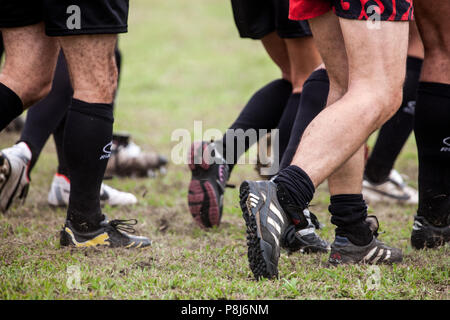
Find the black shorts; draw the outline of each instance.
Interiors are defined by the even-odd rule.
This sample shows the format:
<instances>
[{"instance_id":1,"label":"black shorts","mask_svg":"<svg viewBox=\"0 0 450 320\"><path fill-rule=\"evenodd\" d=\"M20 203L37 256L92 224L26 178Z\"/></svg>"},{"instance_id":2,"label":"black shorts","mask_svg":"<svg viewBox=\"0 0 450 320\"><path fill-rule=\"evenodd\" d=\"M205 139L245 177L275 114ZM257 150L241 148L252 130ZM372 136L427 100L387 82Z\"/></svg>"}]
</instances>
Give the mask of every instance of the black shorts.
<instances>
[{"instance_id":1,"label":"black shorts","mask_svg":"<svg viewBox=\"0 0 450 320\"><path fill-rule=\"evenodd\" d=\"M289 11L289 0L231 0L234 17L237 28L241 37L245 38L260 39L272 32L276 31L281 38L295 38L311 36L312 34L307 21L293 21L288 19Z\"/></svg>"},{"instance_id":2,"label":"black shorts","mask_svg":"<svg viewBox=\"0 0 450 320\"><path fill-rule=\"evenodd\" d=\"M5 28L20 27L34 24L44 21L47 36L58 36L88 34L114 34L127 32L127 25L129 5L129 0L0 0L0 28Z\"/></svg>"}]
</instances>

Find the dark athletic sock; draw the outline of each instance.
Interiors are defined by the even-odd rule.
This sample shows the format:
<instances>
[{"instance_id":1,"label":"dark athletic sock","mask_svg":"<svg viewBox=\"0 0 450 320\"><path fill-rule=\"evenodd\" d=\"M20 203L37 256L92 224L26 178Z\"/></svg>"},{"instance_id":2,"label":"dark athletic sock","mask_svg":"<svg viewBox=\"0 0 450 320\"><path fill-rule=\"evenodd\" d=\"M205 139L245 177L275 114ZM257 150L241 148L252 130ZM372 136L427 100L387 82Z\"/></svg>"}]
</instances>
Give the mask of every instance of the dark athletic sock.
<instances>
[{"instance_id":1,"label":"dark athletic sock","mask_svg":"<svg viewBox=\"0 0 450 320\"><path fill-rule=\"evenodd\" d=\"M372 241L373 237L372 231L370 230L369 226L365 221L367 217L367 207L362 195L363 194L343 194L339 195L330 196L330 203L329 210L332 215L331 222L336 225L335 235L339 236L346 237L353 243L360 246L367 245Z\"/></svg>"},{"instance_id":2,"label":"dark athletic sock","mask_svg":"<svg viewBox=\"0 0 450 320\"><path fill-rule=\"evenodd\" d=\"M326 105L329 89L329 81L327 73L325 69L320 69L313 72L306 81L303 87L299 108L296 114L295 121L291 131L289 141L285 151L281 159L280 169L283 169L289 166L294 156L303 133L309 124L323 109Z\"/></svg>"},{"instance_id":3,"label":"dark athletic sock","mask_svg":"<svg viewBox=\"0 0 450 320\"><path fill-rule=\"evenodd\" d=\"M295 225L299 224L302 220L299 215L305 208L307 208L314 195L315 188L307 173L297 166L292 165L282 170L281 170L274 180L276 184L280 185L283 191L294 205L300 209L298 210L289 210L285 208L286 213L289 214Z\"/></svg>"},{"instance_id":4,"label":"dark athletic sock","mask_svg":"<svg viewBox=\"0 0 450 320\"><path fill-rule=\"evenodd\" d=\"M419 86L414 129L418 149L419 167L419 202L418 215L423 216L432 224L436 226L442 226L450 224L450 85L441 83L421 82Z\"/></svg>"},{"instance_id":5,"label":"dark athletic sock","mask_svg":"<svg viewBox=\"0 0 450 320\"><path fill-rule=\"evenodd\" d=\"M234 130L241 129L245 131L249 129L255 129L258 135L258 129L263 129L270 130L277 127L289 98L292 92L292 86L290 82L283 79L278 79L266 85L255 93L248 102L234 123L228 128ZM225 157L227 153L227 140L234 141L233 156L227 162L231 170L243 152L249 149L251 144L257 142L248 140L240 141L227 130L222 140L223 146L223 153ZM238 148L238 143L244 144L244 148Z\"/></svg>"},{"instance_id":6,"label":"dark athletic sock","mask_svg":"<svg viewBox=\"0 0 450 320\"><path fill-rule=\"evenodd\" d=\"M19 116L23 111L23 104L21 100L18 95L4 84L0 83L0 132L13 120Z\"/></svg>"},{"instance_id":7,"label":"dark athletic sock","mask_svg":"<svg viewBox=\"0 0 450 320\"><path fill-rule=\"evenodd\" d=\"M406 80L403 89L403 99L401 107L393 117L384 124L380 130L373 150L368 159L365 169L365 178L374 183L383 183L388 179L389 175L400 152L407 140L413 128L414 122L414 113L417 96L417 92L423 59L408 57L407 62L407 71Z\"/></svg>"},{"instance_id":8,"label":"dark athletic sock","mask_svg":"<svg viewBox=\"0 0 450 320\"><path fill-rule=\"evenodd\" d=\"M68 218L76 224L81 231L87 231L97 229L99 224L103 219L101 212L99 195L102 181L111 150L110 149L112 142L113 116L112 104L105 104L89 103L75 99L74 98L68 112L65 128L64 141L64 153L69 172L71 183L71 188L68 212Z\"/></svg>"},{"instance_id":9,"label":"dark athletic sock","mask_svg":"<svg viewBox=\"0 0 450 320\"><path fill-rule=\"evenodd\" d=\"M62 51L59 55L51 90L47 97L34 105L28 110L24 127L21 134L20 141L26 142L29 146L32 152L32 157L30 167L30 171L33 169L42 150L51 134L59 127L64 125L65 117L70 104L73 92L64 55L63 56Z\"/></svg>"},{"instance_id":10,"label":"dark athletic sock","mask_svg":"<svg viewBox=\"0 0 450 320\"><path fill-rule=\"evenodd\" d=\"M292 128L294 124L295 118L298 111L301 97L301 93L293 93L289 98L277 128L279 131L279 147L278 154L275 158L278 162L282 158L288 145L291 134Z\"/></svg>"}]
</instances>

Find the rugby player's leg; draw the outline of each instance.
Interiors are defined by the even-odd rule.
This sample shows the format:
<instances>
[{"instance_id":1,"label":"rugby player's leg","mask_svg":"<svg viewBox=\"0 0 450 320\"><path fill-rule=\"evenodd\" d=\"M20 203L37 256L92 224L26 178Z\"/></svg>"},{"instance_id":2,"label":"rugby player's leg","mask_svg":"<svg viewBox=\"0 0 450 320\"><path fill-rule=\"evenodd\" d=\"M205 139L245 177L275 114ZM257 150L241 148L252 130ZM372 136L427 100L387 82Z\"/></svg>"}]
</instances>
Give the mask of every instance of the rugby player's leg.
<instances>
[{"instance_id":1,"label":"rugby player's leg","mask_svg":"<svg viewBox=\"0 0 450 320\"><path fill-rule=\"evenodd\" d=\"M449 32L450 24L450 3L446 1L429 0L431 1L416 0L415 5L417 23L423 42L425 50L425 56L418 93L414 129L418 148L419 168L419 206L411 238L412 246L418 249L425 247L434 247L442 245L450 240L450 102L450 36Z\"/></svg>"},{"instance_id":2,"label":"rugby player's leg","mask_svg":"<svg viewBox=\"0 0 450 320\"><path fill-rule=\"evenodd\" d=\"M113 113L112 104L116 88L117 78L117 71L114 54L114 49L117 39L116 33L106 35L81 35L60 37L59 40L67 62L74 92L72 102L67 115L64 142L64 151L71 181L71 188L68 212L68 219L78 226L85 225L85 230L97 229L99 224L104 218L101 212L99 194L104 173L110 153L113 123Z\"/></svg>"},{"instance_id":3,"label":"rugby player's leg","mask_svg":"<svg viewBox=\"0 0 450 320\"><path fill-rule=\"evenodd\" d=\"M50 38L45 35L43 22L37 24L15 28L2 28L2 32L5 49L5 63L0 75L0 131L4 129L8 124L30 106L47 95L50 90L58 52L58 45L55 39Z\"/></svg>"},{"instance_id":4,"label":"rugby player's leg","mask_svg":"<svg viewBox=\"0 0 450 320\"><path fill-rule=\"evenodd\" d=\"M401 202L417 203L417 192L404 184L400 176L395 174L391 174L396 160L400 152L407 140L413 128L415 107L420 74L423 60L423 46L415 22L410 22L410 31L406 72L406 78L403 90L403 100L400 108L393 117L386 122L380 129L375 145L367 161L365 169L365 195L370 198L377 199L383 199ZM376 193L378 189L381 193Z\"/></svg>"},{"instance_id":5,"label":"rugby player's leg","mask_svg":"<svg viewBox=\"0 0 450 320\"><path fill-rule=\"evenodd\" d=\"M333 101L333 91L338 96L342 88L346 88L346 78L341 74L348 74L348 90L343 97L330 105L313 120L303 136L291 166L282 171L276 180L286 186L298 207L305 207L312 198L314 187L330 176L330 193L337 198L331 198L332 206L330 210L334 217L344 213L344 221L349 219L345 201L350 200L355 206L358 201L360 208L357 219L360 223L365 206L361 194L361 185L363 166L363 158L362 145L370 134L393 114L400 104L406 55L408 24L403 22L382 22L380 31L366 28L365 22L339 19L344 41L340 41L338 37L325 37L336 31L336 18L330 13L310 21L315 35L316 43L327 67L330 79L330 102ZM370 239L366 228L363 234L356 234L356 238L353 242L361 245ZM343 54L347 53L348 73L342 73ZM353 195L352 199L341 199L340 194ZM346 43L345 51L340 43ZM366 43L365 39L371 39L371 43ZM366 63L369 56L371 63Z\"/></svg>"}]
</instances>

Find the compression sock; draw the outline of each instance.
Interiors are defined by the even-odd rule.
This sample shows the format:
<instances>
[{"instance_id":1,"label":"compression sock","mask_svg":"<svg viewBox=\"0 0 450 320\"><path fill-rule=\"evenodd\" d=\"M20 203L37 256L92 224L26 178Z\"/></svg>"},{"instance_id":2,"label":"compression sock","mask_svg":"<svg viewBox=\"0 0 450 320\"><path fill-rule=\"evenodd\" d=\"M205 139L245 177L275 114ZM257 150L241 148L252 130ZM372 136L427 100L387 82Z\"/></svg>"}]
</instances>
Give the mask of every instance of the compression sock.
<instances>
[{"instance_id":1,"label":"compression sock","mask_svg":"<svg viewBox=\"0 0 450 320\"><path fill-rule=\"evenodd\" d=\"M0 82L0 131L1 131L10 124L9 123L19 116L23 111L23 104L20 98L16 93L6 86Z\"/></svg>"},{"instance_id":2,"label":"compression sock","mask_svg":"<svg viewBox=\"0 0 450 320\"><path fill-rule=\"evenodd\" d=\"M282 158L284 153L288 145L292 129L299 107L301 97L301 93L293 93L289 98L277 128L279 131L279 146L278 155L279 156L275 157L279 162ZM275 148L275 152L277 151Z\"/></svg>"},{"instance_id":3,"label":"compression sock","mask_svg":"<svg viewBox=\"0 0 450 320\"><path fill-rule=\"evenodd\" d=\"M331 221L336 227L335 234L338 236L347 237L353 244L361 246L369 244L373 238L373 234L365 220L367 217L367 207L362 195L363 194L341 194L339 195L334 195L330 197L330 202L329 211L331 214Z\"/></svg>"},{"instance_id":4,"label":"compression sock","mask_svg":"<svg viewBox=\"0 0 450 320\"><path fill-rule=\"evenodd\" d=\"M101 212L99 195L102 181L108 160L111 154L113 121L113 115L112 104L89 103L75 99L73 99L72 104L69 110L65 127L64 142L64 154L68 168L71 184L71 188L67 218L73 222L80 231L91 231L97 229L99 224L104 218Z\"/></svg>"},{"instance_id":5,"label":"compression sock","mask_svg":"<svg viewBox=\"0 0 450 320\"><path fill-rule=\"evenodd\" d=\"M418 151L419 167L419 202L418 215L423 216L432 224L436 226L442 226L450 224L450 85L441 83L421 82L419 87L414 128Z\"/></svg>"},{"instance_id":6,"label":"compression sock","mask_svg":"<svg viewBox=\"0 0 450 320\"><path fill-rule=\"evenodd\" d=\"M414 113L416 102L417 92L423 59L408 57L407 62L407 71L405 83L403 89L403 100L400 108L393 117L384 124L380 130L373 150L368 159L365 169L365 178L371 182L376 184L386 182L397 158L401 150L409 137L414 125Z\"/></svg>"},{"instance_id":7,"label":"compression sock","mask_svg":"<svg viewBox=\"0 0 450 320\"><path fill-rule=\"evenodd\" d=\"M290 135L288 144L284 153L281 159L280 169L283 169L289 166L294 156L303 133L309 124L323 109L326 106L329 89L329 81L327 73L325 69L320 69L313 72L309 77L304 84L300 101L300 103Z\"/></svg>"},{"instance_id":8,"label":"compression sock","mask_svg":"<svg viewBox=\"0 0 450 320\"><path fill-rule=\"evenodd\" d=\"M223 137L222 141L223 147L223 152L231 171L239 158L255 141L251 141L247 138L243 139L238 139L234 134L233 130L241 129L244 131L251 129L255 129L259 139L259 129L263 129L270 130L277 127L289 98L292 92L292 84L288 81L283 79L279 79L273 81L262 88L255 93L248 102L234 123L232 124ZM245 146L238 149L238 144ZM228 152L227 146L230 142L233 146L228 145ZM225 156L231 153L231 156Z\"/></svg>"}]
</instances>

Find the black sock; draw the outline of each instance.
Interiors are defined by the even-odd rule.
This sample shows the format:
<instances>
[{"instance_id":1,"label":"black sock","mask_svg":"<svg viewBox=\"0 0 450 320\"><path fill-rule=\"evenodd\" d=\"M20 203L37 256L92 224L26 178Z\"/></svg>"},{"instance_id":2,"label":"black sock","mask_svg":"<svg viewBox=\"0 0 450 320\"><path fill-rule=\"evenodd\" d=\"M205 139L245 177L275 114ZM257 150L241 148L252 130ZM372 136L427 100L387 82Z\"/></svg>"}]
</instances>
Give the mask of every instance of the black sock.
<instances>
[{"instance_id":1,"label":"black sock","mask_svg":"<svg viewBox=\"0 0 450 320\"><path fill-rule=\"evenodd\" d=\"M365 178L374 183L382 183L387 180L397 158L400 152L407 140L413 128L414 122L414 113L417 96L417 92L423 59L408 57L407 62L407 69L406 80L403 89L403 100L400 108L395 115L382 126L380 130L373 150L368 159L365 169Z\"/></svg>"},{"instance_id":2,"label":"black sock","mask_svg":"<svg viewBox=\"0 0 450 320\"><path fill-rule=\"evenodd\" d=\"M278 156L274 157L280 161L282 158L284 153L288 145L291 134L292 128L294 124L295 118L298 111L301 97L301 93L293 93L289 98L277 128L279 131L279 145Z\"/></svg>"},{"instance_id":3,"label":"black sock","mask_svg":"<svg viewBox=\"0 0 450 320\"><path fill-rule=\"evenodd\" d=\"M439 83L421 82L419 87L414 128L418 151L419 165L419 202L418 215L423 216L432 224L438 226L448 225L450 222L450 85Z\"/></svg>"},{"instance_id":4,"label":"black sock","mask_svg":"<svg viewBox=\"0 0 450 320\"><path fill-rule=\"evenodd\" d=\"M54 130L53 135L54 140L55 144L58 161L57 173L65 176L70 178L69 175L69 170L67 166L67 163L65 159L64 150L64 135L66 119L63 119L58 127Z\"/></svg>"},{"instance_id":5,"label":"black sock","mask_svg":"<svg viewBox=\"0 0 450 320\"><path fill-rule=\"evenodd\" d=\"M64 152L71 182L71 188L68 212L68 218L84 231L97 229L99 224L103 219L101 212L99 195L102 181L111 150L110 149L112 142L113 116L112 104L87 103L73 98L71 108L70 106L65 127L64 146Z\"/></svg>"},{"instance_id":6,"label":"black sock","mask_svg":"<svg viewBox=\"0 0 450 320\"><path fill-rule=\"evenodd\" d=\"M299 224L302 220L301 217L303 209L307 208L314 195L315 188L307 173L297 166L292 165L282 170L281 170L274 180L276 184L281 185L283 192L286 193L293 205L299 208L299 210L285 210L290 216L295 225Z\"/></svg>"},{"instance_id":7,"label":"black sock","mask_svg":"<svg viewBox=\"0 0 450 320\"><path fill-rule=\"evenodd\" d=\"M9 123L19 116L23 111L23 104L20 98L16 93L6 86L0 82L0 132L9 125Z\"/></svg>"},{"instance_id":8,"label":"black sock","mask_svg":"<svg viewBox=\"0 0 450 320\"><path fill-rule=\"evenodd\" d=\"M360 194L343 194L339 195L330 196L330 203L329 210L332 215L331 222L336 225L335 235L348 238L353 244L361 246L369 244L373 238L373 234L368 225L365 221L367 217L367 207L362 195Z\"/></svg>"},{"instance_id":9,"label":"black sock","mask_svg":"<svg viewBox=\"0 0 450 320\"><path fill-rule=\"evenodd\" d=\"M41 152L50 136L58 127L62 127L62 133L64 126L65 118L70 104L73 93L66 62L61 51L59 55L51 91L45 98L34 105L28 111L24 127L21 134L20 141L26 142L29 146L32 152L32 157L29 171L33 169L39 157Z\"/></svg>"},{"instance_id":10,"label":"black sock","mask_svg":"<svg viewBox=\"0 0 450 320\"><path fill-rule=\"evenodd\" d=\"M300 103L290 135L289 141L281 160L280 169L283 169L289 166L294 156L303 133L309 124L323 109L326 105L329 89L329 81L327 73L325 69L320 69L313 72L306 81L303 87Z\"/></svg>"},{"instance_id":11,"label":"black sock","mask_svg":"<svg viewBox=\"0 0 450 320\"><path fill-rule=\"evenodd\" d=\"M262 88L255 93L248 102L234 123L228 128L234 130L241 129L245 131L249 129L254 129L258 135L258 129L263 129L270 130L277 127L289 98L292 92L292 86L290 82L283 79L279 79L273 81ZM233 157L226 160L231 170L234 165L242 154L241 151L245 152L255 141L240 141L232 135L231 131L227 131L222 139L224 156L226 156L227 141L234 141ZM238 144L244 143L244 148L238 148Z\"/></svg>"}]
</instances>

